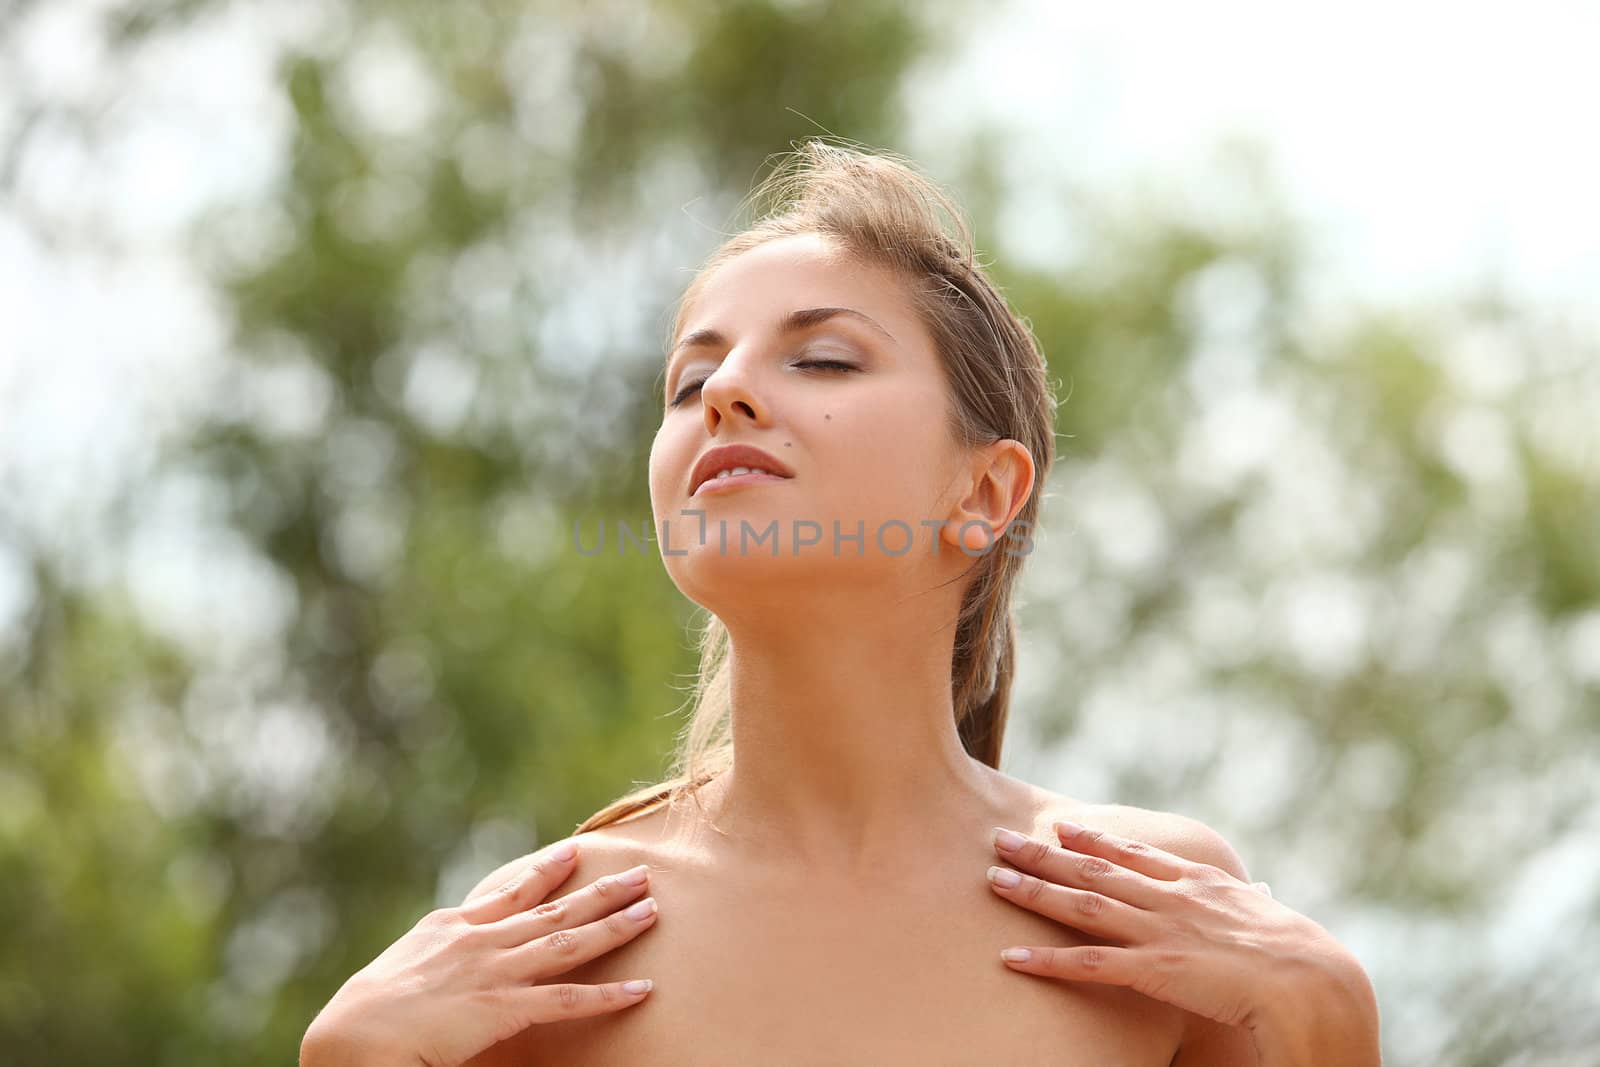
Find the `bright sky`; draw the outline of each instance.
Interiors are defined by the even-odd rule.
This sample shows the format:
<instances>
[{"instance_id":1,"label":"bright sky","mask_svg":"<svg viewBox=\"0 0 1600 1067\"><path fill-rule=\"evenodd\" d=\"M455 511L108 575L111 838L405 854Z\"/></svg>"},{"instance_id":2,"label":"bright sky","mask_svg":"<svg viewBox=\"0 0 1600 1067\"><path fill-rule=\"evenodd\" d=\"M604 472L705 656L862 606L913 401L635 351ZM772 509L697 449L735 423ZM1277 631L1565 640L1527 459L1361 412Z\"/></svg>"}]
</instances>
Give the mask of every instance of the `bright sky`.
<instances>
[{"instance_id":1,"label":"bright sky","mask_svg":"<svg viewBox=\"0 0 1600 1067\"><path fill-rule=\"evenodd\" d=\"M1223 133L1255 133L1270 145L1293 203L1328 242L1340 286L1375 299L1439 293L1481 278L1491 258L1503 260L1512 291L1567 307L1600 294L1600 222L1594 206L1600 183L1600 138L1593 136L1595 102L1600 99L1600 4L1579 0L1470 4L1417 0L1398 3L1285 4L1278 0L1221 0L1199 5L1132 0L1111 5L1012 0L1006 19L974 40L964 62L939 71L941 86L915 98L921 143L936 144L957 117L973 109L1017 129L1018 165L1114 181L1153 168L1171 182L1184 178Z\"/></svg>"}]
</instances>

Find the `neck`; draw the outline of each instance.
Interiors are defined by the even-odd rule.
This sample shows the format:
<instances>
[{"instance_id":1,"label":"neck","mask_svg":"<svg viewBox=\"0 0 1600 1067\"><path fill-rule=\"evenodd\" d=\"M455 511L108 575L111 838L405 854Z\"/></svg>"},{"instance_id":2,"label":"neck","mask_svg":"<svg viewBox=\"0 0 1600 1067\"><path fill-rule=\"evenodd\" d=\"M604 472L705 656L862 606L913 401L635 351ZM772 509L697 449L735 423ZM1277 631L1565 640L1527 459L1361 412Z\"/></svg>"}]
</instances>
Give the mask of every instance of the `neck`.
<instances>
[{"instance_id":1,"label":"neck","mask_svg":"<svg viewBox=\"0 0 1600 1067\"><path fill-rule=\"evenodd\" d=\"M709 814L734 847L749 847L810 869L861 872L881 867L887 857L918 851L942 834L984 831L1001 807L999 775L965 752L954 719L950 687L954 612L931 611L918 597L886 610L881 602L822 605L796 611L791 597L784 612L768 612L759 619L726 618L730 636L733 767L706 789Z\"/></svg>"}]
</instances>

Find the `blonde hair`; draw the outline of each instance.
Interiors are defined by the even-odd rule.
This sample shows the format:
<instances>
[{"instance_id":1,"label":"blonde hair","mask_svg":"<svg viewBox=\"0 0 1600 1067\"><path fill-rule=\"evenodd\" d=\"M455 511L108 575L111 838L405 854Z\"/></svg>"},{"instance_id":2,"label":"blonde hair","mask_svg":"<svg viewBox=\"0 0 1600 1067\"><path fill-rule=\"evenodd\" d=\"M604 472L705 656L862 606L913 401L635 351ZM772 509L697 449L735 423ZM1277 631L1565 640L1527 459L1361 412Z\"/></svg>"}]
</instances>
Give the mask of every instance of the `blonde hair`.
<instances>
[{"instance_id":1,"label":"blonde hair","mask_svg":"<svg viewBox=\"0 0 1600 1067\"><path fill-rule=\"evenodd\" d=\"M1029 327L1014 314L976 260L968 225L952 199L903 157L809 139L784 157L751 196L763 209L756 224L729 239L712 254L679 301L669 343L681 332L687 311L708 276L721 264L769 240L815 233L831 239L862 261L886 267L907 281L914 308L930 330L950 389L951 433L963 444L974 447L1009 438L1027 446L1035 465L1033 489L1013 521L1026 532L1035 526L1045 480L1054 458L1056 400L1047 377L1047 365ZM998 769L1015 665L1015 625L1010 601L1025 553L991 550L975 558L967 573L976 571L959 607L951 673L952 696L959 736L968 754ZM725 625L710 612L699 635L699 666L688 725L681 733L668 779L622 796L580 823L576 832L586 832L693 796L698 805L698 789L732 766L729 640Z\"/></svg>"}]
</instances>

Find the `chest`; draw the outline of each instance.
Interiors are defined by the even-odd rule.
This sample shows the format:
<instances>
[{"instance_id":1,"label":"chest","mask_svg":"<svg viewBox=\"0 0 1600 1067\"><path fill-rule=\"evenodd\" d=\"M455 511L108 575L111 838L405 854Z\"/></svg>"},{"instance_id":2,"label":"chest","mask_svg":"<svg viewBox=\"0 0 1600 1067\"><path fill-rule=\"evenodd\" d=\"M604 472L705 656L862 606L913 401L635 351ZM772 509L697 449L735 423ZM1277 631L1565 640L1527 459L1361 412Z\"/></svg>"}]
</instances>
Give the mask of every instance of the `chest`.
<instances>
[{"instance_id":1,"label":"chest","mask_svg":"<svg viewBox=\"0 0 1600 1067\"><path fill-rule=\"evenodd\" d=\"M618 1013L539 1026L502 1045L495 1062L522 1067L555 1062L580 1067L657 1066L910 1064L928 1067L1010 1062L1071 1067L1167 1067L1178 1047L1182 1013L1127 989L1045 979L1012 971L999 960L1000 949L1015 944L1072 945L1097 942L993 896L978 867L964 878L923 877L914 888L890 883L781 892L711 883L688 885L665 872L651 879L661 909L656 927L645 936L568 973L567 979L585 983L651 976L656 985L644 1002Z\"/></svg>"}]
</instances>

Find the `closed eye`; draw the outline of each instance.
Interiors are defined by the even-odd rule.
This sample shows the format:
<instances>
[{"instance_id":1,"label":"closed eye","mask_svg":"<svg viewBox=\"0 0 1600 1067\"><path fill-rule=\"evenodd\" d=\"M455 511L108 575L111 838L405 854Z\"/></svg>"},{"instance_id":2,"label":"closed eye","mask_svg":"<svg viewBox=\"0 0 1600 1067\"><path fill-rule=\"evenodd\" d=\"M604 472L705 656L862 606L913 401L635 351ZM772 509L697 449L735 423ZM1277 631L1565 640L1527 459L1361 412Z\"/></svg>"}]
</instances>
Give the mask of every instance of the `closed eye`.
<instances>
[{"instance_id":1,"label":"closed eye","mask_svg":"<svg viewBox=\"0 0 1600 1067\"><path fill-rule=\"evenodd\" d=\"M813 360L809 361L804 361L794 365L801 367L822 367L839 369L844 370L853 370L857 369L855 365L843 361L833 360Z\"/></svg>"},{"instance_id":2,"label":"closed eye","mask_svg":"<svg viewBox=\"0 0 1600 1067\"><path fill-rule=\"evenodd\" d=\"M855 365L841 360L808 360L793 364L797 367L825 369L832 371L854 371L860 369ZM671 402L671 407L677 407L704 384L702 379L691 383L681 388Z\"/></svg>"}]
</instances>

